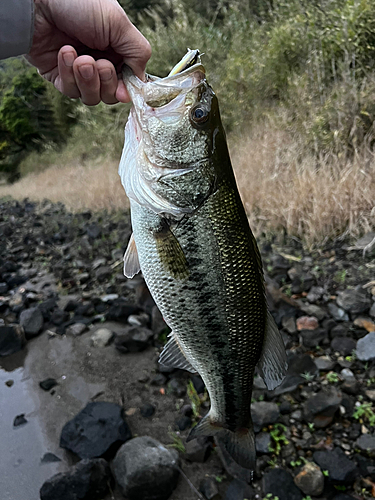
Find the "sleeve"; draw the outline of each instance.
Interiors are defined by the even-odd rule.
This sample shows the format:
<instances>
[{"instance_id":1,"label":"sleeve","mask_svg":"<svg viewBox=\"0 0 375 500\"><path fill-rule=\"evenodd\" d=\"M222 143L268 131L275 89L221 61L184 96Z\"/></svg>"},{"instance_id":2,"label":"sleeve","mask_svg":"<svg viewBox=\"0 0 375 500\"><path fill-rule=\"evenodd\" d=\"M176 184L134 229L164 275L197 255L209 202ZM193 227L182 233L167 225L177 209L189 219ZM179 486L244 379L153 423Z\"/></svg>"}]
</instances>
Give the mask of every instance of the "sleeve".
<instances>
[{"instance_id":1,"label":"sleeve","mask_svg":"<svg viewBox=\"0 0 375 500\"><path fill-rule=\"evenodd\" d=\"M30 49L32 40L34 23L33 19L34 11L34 0L0 0L0 59L2 59L27 53Z\"/></svg>"}]
</instances>

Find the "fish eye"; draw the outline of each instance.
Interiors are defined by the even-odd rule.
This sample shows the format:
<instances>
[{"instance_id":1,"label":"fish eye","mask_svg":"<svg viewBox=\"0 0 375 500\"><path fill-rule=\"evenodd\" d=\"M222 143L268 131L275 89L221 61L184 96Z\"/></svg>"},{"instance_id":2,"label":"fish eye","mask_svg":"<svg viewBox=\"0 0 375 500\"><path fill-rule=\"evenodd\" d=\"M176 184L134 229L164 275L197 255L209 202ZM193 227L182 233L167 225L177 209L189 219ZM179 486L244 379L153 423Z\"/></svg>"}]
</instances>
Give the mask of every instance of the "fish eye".
<instances>
[{"instance_id":1,"label":"fish eye","mask_svg":"<svg viewBox=\"0 0 375 500\"><path fill-rule=\"evenodd\" d=\"M191 116L193 121L198 124L202 124L208 120L209 114L207 108L199 104L198 105L194 107L191 111Z\"/></svg>"}]
</instances>

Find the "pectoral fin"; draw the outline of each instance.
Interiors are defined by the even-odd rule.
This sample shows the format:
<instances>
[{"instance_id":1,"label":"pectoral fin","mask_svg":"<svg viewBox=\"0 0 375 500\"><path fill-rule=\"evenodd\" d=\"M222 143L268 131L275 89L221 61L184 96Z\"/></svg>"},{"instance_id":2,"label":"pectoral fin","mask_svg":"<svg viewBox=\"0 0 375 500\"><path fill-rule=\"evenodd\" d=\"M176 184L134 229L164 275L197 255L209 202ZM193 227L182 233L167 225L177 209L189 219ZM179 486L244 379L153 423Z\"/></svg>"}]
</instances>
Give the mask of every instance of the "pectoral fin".
<instances>
[{"instance_id":1,"label":"pectoral fin","mask_svg":"<svg viewBox=\"0 0 375 500\"><path fill-rule=\"evenodd\" d=\"M132 234L129 241L128 246L124 255L124 275L128 278L133 278L135 274L136 274L141 270L139 262L138 254L133 234Z\"/></svg>"},{"instance_id":2,"label":"pectoral fin","mask_svg":"<svg viewBox=\"0 0 375 500\"><path fill-rule=\"evenodd\" d=\"M260 358L258 362L258 370L266 385L269 390L272 390L281 384L285 376L288 366L285 348L283 340L275 322L270 312L268 310L267 319L267 324L263 346Z\"/></svg>"},{"instance_id":3,"label":"pectoral fin","mask_svg":"<svg viewBox=\"0 0 375 500\"><path fill-rule=\"evenodd\" d=\"M168 225L167 221L163 220L162 223L162 229L154 234L156 240L158 255L159 253L160 260L165 270L173 277L179 279L184 279L188 277L189 273L186 257L180 244Z\"/></svg>"},{"instance_id":4,"label":"pectoral fin","mask_svg":"<svg viewBox=\"0 0 375 500\"><path fill-rule=\"evenodd\" d=\"M165 346L159 358L159 363L167 367L171 367L186 370L192 373L196 373L197 371L186 358L172 331L170 337L170 339Z\"/></svg>"}]
</instances>

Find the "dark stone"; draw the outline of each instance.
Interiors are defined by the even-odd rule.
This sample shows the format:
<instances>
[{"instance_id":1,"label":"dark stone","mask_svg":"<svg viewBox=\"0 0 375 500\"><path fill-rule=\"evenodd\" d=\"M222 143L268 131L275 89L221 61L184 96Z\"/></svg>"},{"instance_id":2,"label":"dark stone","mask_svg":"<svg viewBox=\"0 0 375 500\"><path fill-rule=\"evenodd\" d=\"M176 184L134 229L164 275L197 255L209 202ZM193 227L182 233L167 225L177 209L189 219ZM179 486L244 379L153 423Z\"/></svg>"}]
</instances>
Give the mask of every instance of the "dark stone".
<instances>
[{"instance_id":1,"label":"dark stone","mask_svg":"<svg viewBox=\"0 0 375 500\"><path fill-rule=\"evenodd\" d=\"M86 231L87 235L89 238L94 240L100 237L102 232L100 227L98 225L94 224L91 224L87 226Z\"/></svg>"},{"instance_id":2,"label":"dark stone","mask_svg":"<svg viewBox=\"0 0 375 500\"><path fill-rule=\"evenodd\" d=\"M333 327L330 332L330 336L333 340L334 337L345 337L349 336L350 324L351 323L340 323Z\"/></svg>"},{"instance_id":3,"label":"dark stone","mask_svg":"<svg viewBox=\"0 0 375 500\"><path fill-rule=\"evenodd\" d=\"M250 499L255 498L255 490L249 485L245 482L238 479L233 479L229 485L224 500L242 500L246 498L250 500Z\"/></svg>"},{"instance_id":4,"label":"dark stone","mask_svg":"<svg viewBox=\"0 0 375 500\"><path fill-rule=\"evenodd\" d=\"M121 333L117 333L114 342L115 347L121 352L125 353L130 352L140 352L144 350L149 346L151 341L153 337L153 332L147 328L134 326L130 326L125 328Z\"/></svg>"},{"instance_id":5,"label":"dark stone","mask_svg":"<svg viewBox=\"0 0 375 500\"><path fill-rule=\"evenodd\" d=\"M80 461L67 472L56 474L42 485L40 492L40 500L100 500L108 493L112 477L109 465L104 459L100 459L84 460Z\"/></svg>"},{"instance_id":6,"label":"dark stone","mask_svg":"<svg viewBox=\"0 0 375 500\"><path fill-rule=\"evenodd\" d=\"M64 311L68 312L72 312L75 311L80 304L78 301L73 300L69 300L65 306L64 309Z\"/></svg>"},{"instance_id":7,"label":"dark stone","mask_svg":"<svg viewBox=\"0 0 375 500\"><path fill-rule=\"evenodd\" d=\"M48 452L44 454L41 460L41 464L46 464L59 462L62 460L54 454L49 452Z\"/></svg>"},{"instance_id":8,"label":"dark stone","mask_svg":"<svg viewBox=\"0 0 375 500\"><path fill-rule=\"evenodd\" d=\"M108 266L100 266L95 272L96 279L100 282L103 282L110 278L112 274L112 269Z\"/></svg>"},{"instance_id":9,"label":"dark stone","mask_svg":"<svg viewBox=\"0 0 375 500\"><path fill-rule=\"evenodd\" d=\"M265 432L260 432L262 433L257 434L255 438L256 450L258 454L266 454L270 453L271 437L269 433Z\"/></svg>"},{"instance_id":10,"label":"dark stone","mask_svg":"<svg viewBox=\"0 0 375 500\"><path fill-rule=\"evenodd\" d=\"M174 395L175 395L180 398L184 397L186 393L187 389L186 387L186 383L183 379L174 378L169 382L168 386Z\"/></svg>"},{"instance_id":11,"label":"dark stone","mask_svg":"<svg viewBox=\"0 0 375 500\"><path fill-rule=\"evenodd\" d=\"M333 370L337 363L337 361L336 360L332 360L330 357L326 356L322 356L322 357L315 358L315 363L319 370L324 371L328 371Z\"/></svg>"},{"instance_id":12,"label":"dark stone","mask_svg":"<svg viewBox=\"0 0 375 500\"><path fill-rule=\"evenodd\" d=\"M199 488L199 490L204 496L207 500L218 500L221 498L219 494L219 493L215 479L211 478L206 478L201 481Z\"/></svg>"},{"instance_id":13,"label":"dark stone","mask_svg":"<svg viewBox=\"0 0 375 500\"><path fill-rule=\"evenodd\" d=\"M279 412L280 410L281 415L286 415L290 413L292 409L291 403L289 401L285 400L283 401L282 401L279 407Z\"/></svg>"},{"instance_id":14,"label":"dark stone","mask_svg":"<svg viewBox=\"0 0 375 500\"><path fill-rule=\"evenodd\" d=\"M375 447L375 436L369 434L365 434L360 436L355 443L355 448L358 448L363 451L367 452L372 455L373 453L374 455Z\"/></svg>"},{"instance_id":15,"label":"dark stone","mask_svg":"<svg viewBox=\"0 0 375 500\"><path fill-rule=\"evenodd\" d=\"M344 309L340 308L335 304L333 302L329 302L331 303L328 303L328 309L330 314L335 320L340 321L348 321L349 319L348 315L345 311Z\"/></svg>"},{"instance_id":16,"label":"dark stone","mask_svg":"<svg viewBox=\"0 0 375 500\"><path fill-rule=\"evenodd\" d=\"M20 325L15 324L6 326L0 326L0 356L8 356L17 352L22 349L25 342L25 335L23 329Z\"/></svg>"},{"instance_id":17,"label":"dark stone","mask_svg":"<svg viewBox=\"0 0 375 500\"><path fill-rule=\"evenodd\" d=\"M309 354L303 354L301 355L294 355L288 358L288 373L299 375L309 373L314 376L319 374L319 371L314 361Z\"/></svg>"},{"instance_id":18,"label":"dark stone","mask_svg":"<svg viewBox=\"0 0 375 500\"><path fill-rule=\"evenodd\" d=\"M371 301L368 295L364 292L359 290L353 289L348 289L338 293L337 302L338 306L350 313L355 314L365 313L370 309L371 305Z\"/></svg>"},{"instance_id":19,"label":"dark stone","mask_svg":"<svg viewBox=\"0 0 375 500\"><path fill-rule=\"evenodd\" d=\"M51 315L51 321L54 325L59 326L68 321L69 319L69 313L60 309L56 309Z\"/></svg>"},{"instance_id":20,"label":"dark stone","mask_svg":"<svg viewBox=\"0 0 375 500\"><path fill-rule=\"evenodd\" d=\"M192 423L191 417L183 416L182 417L176 420L175 422L178 429L178 430L183 431L191 427Z\"/></svg>"},{"instance_id":21,"label":"dark stone","mask_svg":"<svg viewBox=\"0 0 375 500\"><path fill-rule=\"evenodd\" d=\"M185 445L185 458L191 462L195 462L202 463L206 461L212 449L212 445L210 441L207 437L199 437L188 442Z\"/></svg>"},{"instance_id":22,"label":"dark stone","mask_svg":"<svg viewBox=\"0 0 375 500\"><path fill-rule=\"evenodd\" d=\"M262 483L263 485L263 491L264 495L271 493L272 495L276 496L281 500L302 500L303 496L301 492L294 483L292 475L288 472L282 469L276 468L272 469L264 475Z\"/></svg>"},{"instance_id":23,"label":"dark stone","mask_svg":"<svg viewBox=\"0 0 375 500\"><path fill-rule=\"evenodd\" d=\"M147 436L135 438L122 445L117 453L112 465L112 469L116 480L119 485L124 496L130 500L167 500L175 488L179 477L178 462L178 453L174 450L169 450L156 440Z\"/></svg>"},{"instance_id":24,"label":"dark stone","mask_svg":"<svg viewBox=\"0 0 375 500\"><path fill-rule=\"evenodd\" d=\"M25 414L21 414L17 416L16 416L13 422L13 426L16 427L26 424L28 422L26 418L25 419Z\"/></svg>"},{"instance_id":25,"label":"dark stone","mask_svg":"<svg viewBox=\"0 0 375 500\"><path fill-rule=\"evenodd\" d=\"M56 299L54 298L50 298L38 305L38 307L40 310L45 320L50 320L52 311L54 310L57 305L56 303Z\"/></svg>"},{"instance_id":26,"label":"dark stone","mask_svg":"<svg viewBox=\"0 0 375 500\"><path fill-rule=\"evenodd\" d=\"M349 356L352 352L356 347L356 342L352 339L348 337L340 337L336 336L338 337L334 337L331 343L331 347L333 350L338 352L344 356Z\"/></svg>"},{"instance_id":27,"label":"dark stone","mask_svg":"<svg viewBox=\"0 0 375 500\"><path fill-rule=\"evenodd\" d=\"M60 440L60 446L73 452L81 458L93 458L113 455L120 445L131 438L131 432L124 418L122 407L114 403L104 402L91 402L79 413L63 427Z\"/></svg>"},{"instance_id":28,"label":"dark stone","mask_svg":"<svg viewBox=\"0 0 375 500\"><path fill-rule=\"evenodd\" d=\"M161 373L157 373L151 378L150 383L152 385L160 386L165 385L167 381L167 377Z\"/></svg>"},{"instance_id":29,"label":"dark stone","mask_svg":"<svg viewBox=\"0 0 375 500\"><path fill-rule=\"evenodd\" d=\"M8 285L5 283L0 283L0 295L1 295L5 294L8 290Z\"/></svg>"},{"instance_id":30,"label":"dark stone","mask_svg":"<svg viewBox=\"0 0 375 500\"><path fill-rule=\"evenodd\" d=\"M57 385L58 385L58 383L55 379L51 378L49 378L40 382L39 385L44 391L48 391L50 390Z\"/></svg>"},{"instance_id":31,"label":"dark stone","mask_svg":"<svg viewBox=\"0 0 375 500\"><path fill-rule=\"evenodd\" d=\"M27 309L21 312L20 317L20 323L24 330L26 338L30 338L34 337L39 334L43 327L44 321L42 313L38 307L32 307L34 308Z\"/></svg>"},{"instance_id":32,"label":"dark stone","mask_svg":"<svg viewBox=\"0 0 375 500\"><path fill-rule=\"evenodd\" d=\"M327 333L325 329L321 328L318 328L314 330L301 330L299 333L301 339L301 343L306 347L314 347L321 344L322 341L326 338L327 338Z\"/></svg>"},{"instance_id":33,"label":"dark stone","mask_svg":"<svg viewBox=\"0 0 375 500\"><path fill-rule=\"evenodd\" d=\"M155 406L149 403L146 403L142 405L140 409L140 412L143 417L148 418L155 414Z\"/></svg>"},{"instance_id":34,"label":"dark stone","mask_svg":"<svg viewBox=\"0 0 375 500\"><path fill-rule=\"evenodd\" d=\"M197 393L199 394L203 394L205 390L205 385L200 375L196 374L198 375L192 374L194 375L190 375L190 378Z\"/></svg>"},{"instance_id":35,"label":"dark stone","mask_svg":"<svg viewBox=\"0 0 375 500\"><path fill-rule=\"evenodd\" d=\"M251 404L251 412L254 428L254 432L258 432L266 425L275 423L278 419L280 414L279 409L276 403L266 402L256 402Z\"/></svg>"},{"instance_id":36,"label":"dark stone","mask_svg":"<svg viewBox=\"0 0 375 500\"><path fill-rule=\"evenodd\" d=\"M126 322L129 316L137 313L140 311L139 307L125 303L122 299L118 299L111 305L107 314L105 318L109 321L115 321Z\"/></svg>"},{"instance_id":37,"label":"dark stone","mask_svg":"<svg viewBox=\"0 0 375 500\"><path fill-rule=\"evenodd\" d=\"M345 455L341 448L337 447L332 451L318 451L314 452L313 457L314 461L320 466L322 470L328 470L328 475L327 480L333 484L340 485L351 485L357 477L358 473L356 464Z\"/></svg>"},{"instance_id":38,"label":"dark stone","mask_svg":"<svg viewBox=\"0 0 375 500\"><path fill-rule=\"evenodd\" d=\"M367 457L366 457L362 455L358 454L354 457L358 467L360 476L365 477L370 477L373 482L375 479L375 462Z\"/></svg>"},{"instance_id":39,"label":"dark stone","mask_svg":"<svg viewBox=\"0 0 375 500\"><path fill-rule=\"evenodd\" d=\"M364 337L358 340L356 347L356 352L357 358L361 361L369 361L375 358L375 332L370 332Z\"/></svg>"},{"instance_id":40,"label":"dark stone","mask_svg":"<svg viewBox=\"0 0 375 500\"><path fill-rule=\"evenodd\" d=\"M17 286L19 286L27 281L27 277L25 276L19 276L15 275L17 276L12 276L12 277L6 280L8 285L9 289L11 289Z\"/></svg>"},{"instance_id":41,"label":"dark stone","mask_svg":"<svg viewBox=\"0 0 375 500\"><path fill-rule=\"evenodd\" d=\"M327 426L332 422L333 418L341 403L342 399L342 395L333 387L325 391L323 389L304 403L304 413L307 421L312 421L316 427L322 428Z\"/></svg>"}]
</instances>

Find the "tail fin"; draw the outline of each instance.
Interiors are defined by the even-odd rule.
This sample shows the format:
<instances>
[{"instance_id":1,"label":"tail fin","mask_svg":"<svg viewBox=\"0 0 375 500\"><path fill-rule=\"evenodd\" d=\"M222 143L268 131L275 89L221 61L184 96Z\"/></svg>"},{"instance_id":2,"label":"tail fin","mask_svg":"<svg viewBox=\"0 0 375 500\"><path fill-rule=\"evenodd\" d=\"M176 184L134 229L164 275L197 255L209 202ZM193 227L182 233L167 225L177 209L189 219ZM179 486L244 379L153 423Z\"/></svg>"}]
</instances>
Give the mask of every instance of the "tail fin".
<instances>
[{"instance_id":1,"label":"tail fin","mask_svg":"<svg viewBox=\"0 0 375 500\"><path fill-rule=\"evenodd\" d=\"M227 430L223 430L216 438L217 443L224 448L234 461L242 467L246 469L254 470L256 463L256 453L254 433L252 428L243 428L234 432Z\"/></svg>"}]
</instances>

